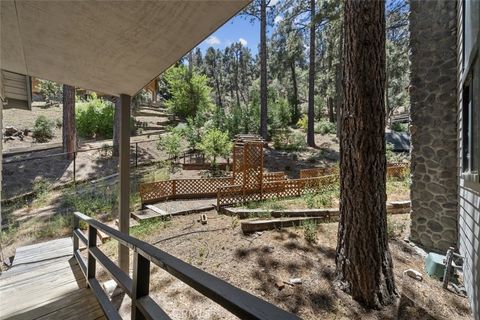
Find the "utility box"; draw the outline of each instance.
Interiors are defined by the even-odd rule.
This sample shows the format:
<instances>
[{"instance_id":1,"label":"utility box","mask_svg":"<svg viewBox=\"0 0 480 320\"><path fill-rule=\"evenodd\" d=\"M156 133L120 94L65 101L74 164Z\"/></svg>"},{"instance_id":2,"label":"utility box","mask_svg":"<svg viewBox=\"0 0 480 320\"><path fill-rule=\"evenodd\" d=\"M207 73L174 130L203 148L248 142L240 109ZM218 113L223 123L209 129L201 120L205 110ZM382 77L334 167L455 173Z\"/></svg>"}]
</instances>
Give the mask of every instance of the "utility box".
<instances>
[{"instance_id":1,"label":"utility box","mask_svg":"<svg viewBox=\"0 0 480 320\"><path fill-rule=\"evenodd\" d=\"M443 280L444 273L445 269L445 263L444 263L446 256L431 252L427 255L427 256L425 260L425 270L428 275L441 281Z\"/></svg>"},{"instance_id":2,"label":"utility box","mask_svg":"<svg viewBox=\"0 0 480 320\"><path fill-rule=\"evenodd\" d=\"M443 281L444 274L445 270L445 260L447 256L431 252L425 257L425 271L429 276L439 280ZM450 281L454 283L458 283L458 277L455 273L455 271L453 267L450 276Z\"/></svg>"}]
</instances>

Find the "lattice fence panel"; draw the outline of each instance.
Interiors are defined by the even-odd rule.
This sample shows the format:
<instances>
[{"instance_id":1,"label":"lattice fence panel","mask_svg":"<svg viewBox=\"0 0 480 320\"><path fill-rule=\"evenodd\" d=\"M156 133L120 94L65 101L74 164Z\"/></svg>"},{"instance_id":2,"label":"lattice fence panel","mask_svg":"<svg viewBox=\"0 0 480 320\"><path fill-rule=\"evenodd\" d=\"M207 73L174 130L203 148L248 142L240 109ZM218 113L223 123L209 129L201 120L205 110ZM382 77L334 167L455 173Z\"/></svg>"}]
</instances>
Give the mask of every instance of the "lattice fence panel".
<instances>
[{"instance_id":1,"label":"lattice fence panel","mask_svg":"<svg viewBox=\"0 0 480 320\"><path fill-rule=\"evenodd\" d=\"M263 180L264 184L266 182L286 180L286 174L283 172L268 172L263 174Z\"/></svg>"},{"instance_id":2,"label":"lattice fence panel","mask_svg":"<svg viewBox=\"0 0 480 320\"><path fill-rule=\"evenodd\" d=\"M226 205L239 203L243 202L244 197L243 194L243 186L241 185L230 185L232 186L222 187L218 188L217 199L217 205L218 207Z\"/></svg>"},{"instance_id":3,"label":"lattice fence panel","mask_svg":"<svg viewBox=\"0 0 480 320\"><path fill-rule=\"evenodd\" d=\"M387 167L387 177L390 178L404 178L410 174L410 164L408 163L389 163Z\"/></svg>"},{"instance_id":4,"label":"lattice fence panel","mask_svg":"<svg viewBox=\"0 0 480 320\"><path fill-rule=\"evenodd\" d=\"M316 168L304 169L300 170L300 177L301 179L306 178L320 177L321 176L339 174L339 168L337 167L332 167L334 166L330 167Z\"/></svg>"},{"instance_id":5,"label":"lattice fence panel","mask_svg":"<svg viewBox=\"0 0 480 320\"><path fill-rule=\"evenodd\" d=\"M243 156L243 182L244 188L250 190L255 189L259 189L261 186L263 178L263 143L255 142L249 142L244 145Z\"/></svg>"},{"instance_id":6,"label":"lattice fence panel","mask_svg":"<svg viewBox=\"0 0 480 320\"><path fill-rule=\"evenodd\" d=\"M227 186L232 184L232 178L211 178L207 179L179 179L175 180L175 195L186 195L193 196L197 195L201 196L208 195L216 195L219 187Z\"/></svg>"},{"instance_id":7,"label":"lattice fence panel","mask_svg":"<svg viewBox=\"0 0 480 320\"><path fill-rule=\"evenodd\" d=\"M139 188L140 197L143 204L153 203L161 200L165 200L171 198L173 198L174 194L174 187L173 189L174 182L171 180L167 181L162 181L150 183L145 183L140 185Z\"/></svg>"},{"instance_id":8,"label":"lattice fence panel","mask_svg":"<svg viewBox=\"0 0 480 320\"><path fill-rule=\"evenodd\" d=\"M327 175L339 175L339 167L326 167L324 168L318 168L304 169L300 170L300 179L307 178L319 177ZM387 177L391 177L402 178L409 174L410 167L410 163L388 163L387 166Z\"/></svg>"},{"instance_id":9,"label":"lattice fence panel","mask_svg":"<svg viewBox=\"0 0 480 320\"><path fill-rule=\"evenodd\" d=\"M235 184L242 184L243 182L243 152L244 150L243 145L234 145L233 150L233 162L232 166L234 181Z\"/></svg>"},{"instance_id":10,"label":"lattice fence panel","mask_svg":"<svg viewBox=\"0 0 480 320\"><path fill-rule=\"evenodd\" d=\"M322 192L333 190L338 187L338 183L339 179L338 175L329 175L321 177L302 179L282 180L267 182L263 182L263 190L258 189L244 190L241 185L235 185L223 188L219 188L217 196L217 205L221 206L244 203L252 201L258 201L268 199L272 199L285 198L299 196L311 191Z\"/></svg>"}]
</instances>

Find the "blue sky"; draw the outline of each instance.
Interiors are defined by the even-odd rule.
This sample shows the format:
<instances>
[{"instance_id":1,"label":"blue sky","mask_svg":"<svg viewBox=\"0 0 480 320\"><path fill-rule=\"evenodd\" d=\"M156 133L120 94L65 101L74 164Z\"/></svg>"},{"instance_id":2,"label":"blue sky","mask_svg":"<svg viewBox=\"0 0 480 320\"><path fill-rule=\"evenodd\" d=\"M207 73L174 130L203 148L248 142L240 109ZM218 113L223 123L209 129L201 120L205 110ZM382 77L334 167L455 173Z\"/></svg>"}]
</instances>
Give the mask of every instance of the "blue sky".
<instances>
[{"instance_id":1,"label":"blue sky","mask_svg":"<svg viewBox=\"0 0 480 320\"><path fill-rule=\"evenodd\" d=\"M219 49L223 49L233 43L240 41L244 45L250 48L253 54L256 54L258 50L258 45L260 37L260 25L258 20L251 22L250 19L242 16L236 16L227 22L198 46L202 51L202 53L205 53L207 48L211 46Z\"/></svg>"},{"instance_id":2,"label":"blue sky","mask_svg":"<svg viewBox=\"0 0 480 320\"><path fill-rule=\"evenodd\" d=\"M260 39L260 24L257 18L252 21L249 16L239 16L237 15L227 22L198 46L201 50L203 54L206 52L207 48L211 46L222 50L234 42L241 41L243 45L247 46L251 51L254 56L258 51L258 46ZM397 1L404 1L402 0L387 0L386 7ZM273 5L282 1L283 0L270 0L270 5ZM277 23L282 15L275 17L275 23ZM272 26L267 29L267 34L272 30Z\"/></svg>"}]
</instances>

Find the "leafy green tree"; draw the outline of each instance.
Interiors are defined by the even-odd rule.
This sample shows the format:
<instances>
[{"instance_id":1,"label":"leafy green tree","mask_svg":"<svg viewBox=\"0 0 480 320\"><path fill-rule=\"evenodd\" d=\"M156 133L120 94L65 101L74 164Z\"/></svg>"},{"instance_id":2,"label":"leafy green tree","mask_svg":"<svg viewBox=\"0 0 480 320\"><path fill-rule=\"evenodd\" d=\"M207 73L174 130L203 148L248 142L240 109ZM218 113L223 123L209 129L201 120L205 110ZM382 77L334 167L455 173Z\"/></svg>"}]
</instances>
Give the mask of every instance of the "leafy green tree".
<instances>
[{"instance_id":1,"label":"leafy green tree","mask_svg":"<svg viewBox=\"0 0 480 320\"><path fill-rule=\"evenodd\" d=\"M291 110L291 123L295 123L299 120L300 116L299 69L305 66L304 43L302 36L302 31L295 27L291 14L287 12L284 19L279 22L277 27L274 32L270 41L271 53L271 58L269 63L271 76L275 77L284 84L284 90L287 94Z\"/></svg>"},{"instance_id":2,"label":"leafy green tree","mask_svg":"<svg viewBox=\"0 0 480 320\"><path fill-rule=\"evenodd\" d=\"M97 137L109 138L113 138L114 114L114 107L112 102L99 98L95 95L92 95L86 102L78 104L76 108L75 113L78 134L85 138L99 138Z\"/></svg>"},{"instance_id":3,"label":"leafy green tree","mask_svg":"<svg viewBox=\"0 0 480 320\"><path fill-rule=\"evenodd\" d=\"M188 69L188 68L183 65L170 67L165 73L164 77L168 85L171 97L165 104L172 112L182 118L194 117L199 112L209 112L212 108L212 104L210 95L211 90L207 83L208 81L207 77L196 72L195 69L191 74Z\"/></svg>"},{"instance_id":4,"label":"leafy green tree","mask_svg":"<svg viewBox=\"0 0 480 320\"><path fill-rule=\"evenodd\" d=\"M232 150L232 143L227 133L214 128L205 133L202 138L199 144L199 148L211 162L213 166L217 166L217 157L228 157Z\"/></svg>"},{"instance_id":5,"label":"leafy green tree","mask_svg":"<svg viewBox=\"0 0 480 320\"><path fill-rule=\"evenodd\" d=\"M272 24L275 11L275 5L271 4L271 0L254 0L243 12L244 15L248 16L253 20L258 19L260 22L260 46L259 50L260 70L260 103L261 107L260 116L260 134L264 139L268 139L268 129L267 122L268 124L267 94L268 83L267 72L267 26Z\"/></svg>"},{"instance_id":6,"label":"leafy green tree","mask_svg":"<svg viewBox=\"0 0 480 320\"><path fill-rule=\"evenodd\" d=\"M180 155L182 151L182 138L179 132L175 130L172 130L172 131L165 135L161 137L156 147L160 150L165 151L169 158L173 158L175 162L176 161Z\"/></svg>"}]
</instances>

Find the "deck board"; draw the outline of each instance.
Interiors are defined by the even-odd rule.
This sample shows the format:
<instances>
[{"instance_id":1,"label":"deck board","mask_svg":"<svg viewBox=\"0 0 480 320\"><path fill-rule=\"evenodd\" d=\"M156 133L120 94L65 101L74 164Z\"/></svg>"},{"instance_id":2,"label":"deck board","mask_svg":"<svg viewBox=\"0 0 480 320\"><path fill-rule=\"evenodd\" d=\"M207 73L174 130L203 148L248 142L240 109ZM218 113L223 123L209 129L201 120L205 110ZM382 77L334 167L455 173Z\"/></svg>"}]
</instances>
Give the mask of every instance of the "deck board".
<instances>
[{"instance_id":1,"label":"deck board","mask_svg":"<svg viewBox=\"0 0 480 320\"><path fill-rule=\"evenodd\" d=\"M12 268L0 275L0 319L79 319L83 320L106 319L92 291L87 288L84 276L73 255L72 241L69 237L18 248L13 263Z\"/></svg>"}]
</instances>

